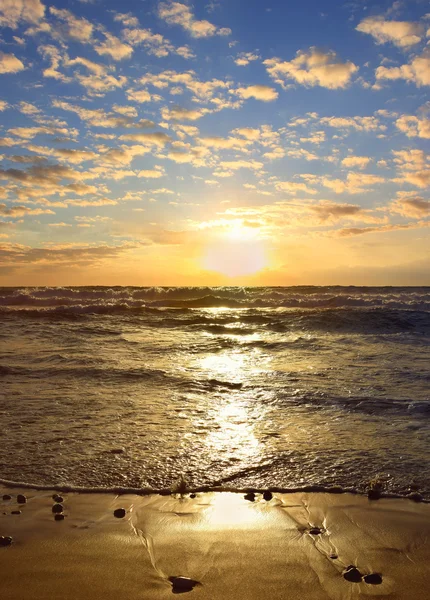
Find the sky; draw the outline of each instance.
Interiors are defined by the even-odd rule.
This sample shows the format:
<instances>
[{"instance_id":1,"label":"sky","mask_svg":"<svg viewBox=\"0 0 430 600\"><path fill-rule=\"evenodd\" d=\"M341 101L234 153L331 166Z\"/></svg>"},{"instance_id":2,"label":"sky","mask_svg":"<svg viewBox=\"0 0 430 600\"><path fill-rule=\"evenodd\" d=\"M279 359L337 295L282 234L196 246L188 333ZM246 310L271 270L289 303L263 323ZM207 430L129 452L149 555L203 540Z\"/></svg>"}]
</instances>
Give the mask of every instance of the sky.
<instances>
[{"instance_id":1,"label":"sky","mask_svg":"<svg viewBox=\"0 0 430 600\"><path fill-rule=\"evenodd\" d=\"M0 0L0 285L419 285L430 285L429 186L430 98L430 12L426 0L377 2L326 0L224 0L182 1L126 0L78 0L46 2L39 0Z\"/></svg>"}]
</instances>

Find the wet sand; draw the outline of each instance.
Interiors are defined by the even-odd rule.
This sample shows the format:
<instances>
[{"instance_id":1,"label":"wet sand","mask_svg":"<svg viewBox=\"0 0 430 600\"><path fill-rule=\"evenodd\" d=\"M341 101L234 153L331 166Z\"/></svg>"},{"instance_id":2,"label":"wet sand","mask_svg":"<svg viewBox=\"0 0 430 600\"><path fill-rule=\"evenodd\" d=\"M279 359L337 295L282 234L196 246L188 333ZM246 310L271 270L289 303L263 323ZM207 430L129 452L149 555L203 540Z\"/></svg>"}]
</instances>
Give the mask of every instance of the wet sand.
<instances>
[{"instance_id":1,"label":"wet sand","mask_svg":"<svg viewBox=\"0 0 430 600\"><path fill-rule=\"evenodd\" d=\"M0 488L0 536L4 536L0 554L0 597L10 600L77 600L119 600L157 600L171 597L172 593L210 600L250 600L266 598L273 600L351 600L369 597L411 600L430 600L430 505L409 500L383 498L373 502L360 495L315 493L275 493L266 500L260 493L245 499L244 494L223 492L196 493L196 497L184 496L90 494L64 493L60 501L65 519L55 520L53 492ZM125 517L114 517L114 510L125 508ZM16 496L23 493L27 503L18 505ZM11 494L12 500L1 500L4 494ZM13 539L9 546L7 535Z\"/></svg>"}]
</instances>

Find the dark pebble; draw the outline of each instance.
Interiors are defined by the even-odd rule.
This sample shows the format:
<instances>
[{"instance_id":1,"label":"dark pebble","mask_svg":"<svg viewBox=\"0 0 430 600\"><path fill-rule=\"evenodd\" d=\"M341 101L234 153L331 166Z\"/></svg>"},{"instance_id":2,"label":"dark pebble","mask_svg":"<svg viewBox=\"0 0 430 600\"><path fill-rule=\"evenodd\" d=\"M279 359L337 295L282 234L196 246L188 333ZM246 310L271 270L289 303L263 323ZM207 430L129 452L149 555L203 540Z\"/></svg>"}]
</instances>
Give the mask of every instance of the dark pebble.
<instances>
[{"instance_id":1,"label":"dark pebble","mask_svg":"<svg viewBox=\"0 0 430 600\"><path fill-rule=\"evenodd\" d=\"M362 576L360 572L355 566L351 565L347 567L343 573L343 576L347 581L359 583L362 579Z\"/></svg>"},{"instance_id":2,"label":"dark pebble","mask_svg":"<svg viewBox=\"0 0 430 600\"><path fill-rule=\"evenodd\" d=\"M334 560L338 558L338 555L336 554L331 554L330 553L329 558Z\"/></svg>"},{"instance_id":3,"label":"dark pebble","mask_svg":"<svg viewBox=\"0 0 430 600\"><path fill-rule=\"evenodd\" d=\"M381 494L379 490L375 489L370 489L367 495L370 500L377 500L381 498Z\"/></svg>"},{"instance_id":4,"label":"dark pebble","mask_svg":"<svg viewBox=\"0 0 430 600\"><path fill-rule=\"evenodd\" d=\"M58 503L55 503L52 508L52 512L58 514L63 512L64 508L62 504Z\"/></svg>"},{"instance_id":5,"label":"dark pebble","mask_svg":"<svg viewBox=\"0 0 430 600\"><path fill-rule=\"evenodd\" d=\"M269 501L273 498L273 496L272 492L268 491L265 491L263 494L263 496L264 500Z\"/></svg>"},{"instance_id":6,"label":"dark pebble","mask_svg":"<svg viewBox=\"0 0 430 600\"><path fill-rule=\"evenodd\" d=\"M17 502L20 504L25 504L27 501L27 499L25 495L19 494L17 497Z\"/></svg>"},{"instance_id":7,"label":"dark pebble","mask_svg":"<svg viewBox=\"0 0 430 600\"><path fill-rule=\"evenodd\" d=\"M417 492L415 492L408 495L408 498L416 502L420 502L423 500L423 496L419 493Z\"/></svg>"},{"instance_id":8,"label":"dark pebble","mask_svg":"<svg viewBox=\"0 0 430 600\"><path fill-rule=\"evenodd\" d=\"M195 497L196 499L196 494L195 493L191 493L190 496L190 498L194 499Z\"/></svg>"},{"instance_id":9,"label":"dark pebble","mask_svg":"<svg viewBox=\"0 0 430 600\"><path fill-rule=\"evenodd\" d=\"M12 496L8 494L4 494L6 495L3 495L2 499L5 501L13 499L12 498Z\"/></svg>"},{"instance_id":10,"label":"dark pebble","mask_svg":"<svg viewBox=\"0 0 430 600\"><path fill-rule=\"evenodd\" d=\"M57 494L54 494L52 497L54 501L58 503L62 503L64 500L65 499L61 496Z\"/></svg>"},{"instance_id":11,"label":"dark pebble","mask_svg":"<svg viewBox=\"0 0 430 600\"><path fill-rule=\"evenodd\" d=\"M13 540L12 541L12 537L8 536L0 536L0 545L1 547L5 547L11 545Z\"/></svg>"},{"instance_id":12,"label":"dark pebble","mask_svg":"<svg viewBox=\"0 0 430 600\"><path fill-rule=\"evenodd\" d=\"M322 533L322 530L320 528L316 527L311 527L313 528L309 529L309 533L313 535L318 535Z\"/></svg>"},{"instance_id":13,"label":"dark pebble","mask_svg":"<svg viewBox=\"0 0 430 600\"><path fill-rule=\"evenodd\" d=\"M21 510L15 510L11 511L11 514L15 515L19 515L23 513L22 512Z\"/></svg>"},{"instance_id":14,"label":"dark pebble","mask_svg":"<svg viewBox=\"0 0 430 600\"><path fill-rule=\"evenodd\" d=\"M382 578L380 574L376 573L372 573L364 576L363 579L366 582L364 583L376 585L382 584Z\"/></svg>"},{"instance_id":15,"label":"dark pebble","mask_svg":"<svg viewBox=\"0 0 430 600\"><path fill-rule=\"evenodd\" d=\"M115 510L114 513L113 513L116 518L124 518L126 515L126 510L123 508L119 508Z\"/></svg>"},{"instance_id":16,"label":"dark pebble","mask_svg":"<svg viewBox=\"0 0 430 600\"><path fill-rule=\"evenodd\" d=\"M56 521L60 521L64 520L65 516L63 513L58 513L54 515L55 522Z\"/></svg>"},{"instance_id":17,"label":"dark pebble","mask_svg":"<svg viewBox=\"0 0 430 600\"><path fill-rule=\"evenodd\" d=\"M123 454L125 452L124 448L117 448L115 449L111 449L110 452L112 454Z\"/></svg>"},{"instance_id":18,"label":"dark pebble","mask_svg":"<svg viewBox=\"0 0 430 600\"><path fill-rule=\"evenodd\" d=\"M255 501L255 494L254 492L250 492L246 494L245 493L244 499L253 502Z\"/></svg>"},{"instance_id":19,"label":"dark pebble","mask_svg":"<svg viewBox=\"0 0 430 600\"><path fill-rule=\"evenodd\" d=\"M187 592L192 591L195 586L200 584L199 582L185 577L169 577L169 581L170 581L172 585L172 589L173 593L183 593Z\"/></svg>"}]
</instances>

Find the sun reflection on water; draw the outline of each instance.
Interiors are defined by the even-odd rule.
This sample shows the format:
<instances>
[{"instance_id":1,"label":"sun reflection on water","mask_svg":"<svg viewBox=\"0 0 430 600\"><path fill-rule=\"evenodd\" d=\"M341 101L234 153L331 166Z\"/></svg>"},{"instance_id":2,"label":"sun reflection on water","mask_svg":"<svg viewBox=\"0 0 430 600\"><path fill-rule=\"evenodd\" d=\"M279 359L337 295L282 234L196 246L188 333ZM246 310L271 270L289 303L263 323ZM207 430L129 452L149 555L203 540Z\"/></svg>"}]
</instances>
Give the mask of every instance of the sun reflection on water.
<instances>
[{"instance_id":1,"label":"sun reflection on water","mask_svg":"<svg viewBox=\"0 0 430 600\"><path fill-rule=\"evenodd\" d=\"M257 431L260 423L264 416L264 411L260 408L256 413L256 406L253 400L252 392L246 389L256 377L265 371L261 358L261 353L257 350L243 352L239 351L230 351L219 354L211 354L199 359L198 366L209 380L220 385L215 394L211 396L207 410L213 426L207 433L204 443L212 455L218 456L221 460L234 463L239 461L254 460L260 453L260 437Z\"/></svg>"}]
</instances>

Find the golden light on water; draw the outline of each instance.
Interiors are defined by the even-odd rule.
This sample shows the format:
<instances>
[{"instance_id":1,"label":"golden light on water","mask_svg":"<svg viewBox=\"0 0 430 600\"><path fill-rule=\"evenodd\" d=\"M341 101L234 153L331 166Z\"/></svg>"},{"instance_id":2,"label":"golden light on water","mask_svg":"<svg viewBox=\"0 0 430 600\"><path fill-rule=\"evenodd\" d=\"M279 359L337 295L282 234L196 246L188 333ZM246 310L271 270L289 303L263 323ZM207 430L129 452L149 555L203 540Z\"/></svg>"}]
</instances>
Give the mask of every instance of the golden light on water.
<instances>
[{"instance_id":1,"label":"golden light on water","mask_svg":"<svg viewBox=\"0 0 430 600\"><path fill-rule=\"evenodd\" d=\"M264 416L264 411L260 411L258 415L253 414L253 409L247 394L243 392L240 386L246 382L246 377L251 371L254 376L263 371L260 352L256 351L247 352L235 351L228 351L220 354L211 354L198 360L199 367L209 380L215 380L220 383L220 394L217 402L212 404L208 412L215 425L207 434L205 441L207 447L223 459L241 461L255 457L260 453L260 440L256 429ZM222 385L225 381L226 387Z\"/></svg>"}]
</instances>

